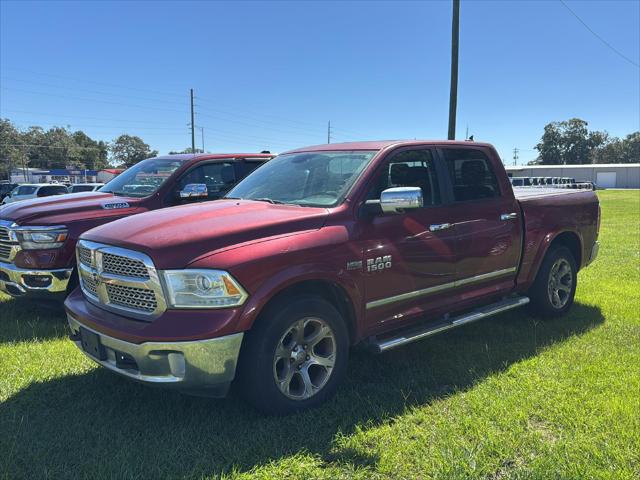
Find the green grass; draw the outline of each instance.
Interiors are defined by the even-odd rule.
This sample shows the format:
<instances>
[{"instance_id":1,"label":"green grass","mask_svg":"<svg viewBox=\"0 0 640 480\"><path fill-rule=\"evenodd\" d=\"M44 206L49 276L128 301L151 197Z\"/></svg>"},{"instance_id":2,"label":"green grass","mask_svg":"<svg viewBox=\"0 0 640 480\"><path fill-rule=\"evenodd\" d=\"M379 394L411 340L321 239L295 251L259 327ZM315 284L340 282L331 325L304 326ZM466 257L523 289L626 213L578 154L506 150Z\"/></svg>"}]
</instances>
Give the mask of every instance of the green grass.
<instances>
[{"instance_id":1,"label":"green grass","mask_svg":"<svg viewBox=\"0 0 640 480\"><path fill-rule=\"evenodd\" d=\"M381 356L353 352L347 379L335 399L319 409L284 418L263 418L236 398L216 400L184 396L135 384L94 366L65 337L65 320L60 313L0 297L0 478L198 478L221 477L296 478L472 478L497 479L518 478L627 479L640 478L640 192L601 192L603 216L600 259L580 274L576 304L569 315L556 321L536 319L524 309L473 324Z\"/></svg>"}]
</instances>

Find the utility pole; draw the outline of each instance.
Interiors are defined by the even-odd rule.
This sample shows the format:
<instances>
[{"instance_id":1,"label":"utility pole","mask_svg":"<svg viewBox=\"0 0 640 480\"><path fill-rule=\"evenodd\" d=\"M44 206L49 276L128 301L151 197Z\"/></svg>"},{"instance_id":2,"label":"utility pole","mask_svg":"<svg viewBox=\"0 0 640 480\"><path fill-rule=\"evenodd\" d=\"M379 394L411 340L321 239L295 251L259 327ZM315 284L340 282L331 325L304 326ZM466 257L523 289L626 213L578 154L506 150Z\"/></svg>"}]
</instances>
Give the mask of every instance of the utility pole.
<instances>
[{"instance_id":1,"label":"utility pole","mask_svg":"<svg viewBox=\"0 0 640 480\"><path fill-rule=\"evenodd\" d=\"M327 138L327 144L330 144L331 142L331 122L329 121L328 120Z\"/></svg>"},{"instance_id":2,"label":"utility pole","mask_svg":"<svg viewBox=\"0 0 640 480\"><path fill-rule=\"evenodd\" d=\"M450 96L448 135L448 140L455 140L457 100L458 74L459 31L459 20L460 0L453 0L452 31L451 62L451 73Z\"/></svg>"},{"instance_id":3,"label":"utility pole","mask_svg":"<svg viewBox=\"0 0 640 480\"><path fill-rule=\"evenodd\" d=\"M514 148L513 151L513 166L516 166L517 164L517 160L519 159L518 152L519 154L519 150L518 148Z\"/></svg>"},{"instance_id":4,"label":"utility pole","mask_svg":"<svg viewBox=\"0 0 640 480\"><path fill-rule=\"evenodd\" d=\"M30 181L27 179L26 160L27 154L26 150L26 146L22 148L21 156L23 171L23 177L25 181L26 182Z\"/></svg>"},{"instance_id":5,"label":"utility pole","mask_svg":"<svg viewBox=\"0 0 640 480\"><path fill-rule=\"evenodd\" d=\"M194 96L193 89L190 89L190 96L191 118L191 135L192 153L195 153L195 132L194 111Z\"/></svg>"},{"instance_id":6,"label":"utility pole","mask_svg":"<svg viewBox=\"0 0 640 480\"><path fill-rule=\"evenodd\" d=\"M205 151L204 134L204 127L201 127L201 133L202 149L202 153L206 152Z\"/></svg>"}]
</instances>

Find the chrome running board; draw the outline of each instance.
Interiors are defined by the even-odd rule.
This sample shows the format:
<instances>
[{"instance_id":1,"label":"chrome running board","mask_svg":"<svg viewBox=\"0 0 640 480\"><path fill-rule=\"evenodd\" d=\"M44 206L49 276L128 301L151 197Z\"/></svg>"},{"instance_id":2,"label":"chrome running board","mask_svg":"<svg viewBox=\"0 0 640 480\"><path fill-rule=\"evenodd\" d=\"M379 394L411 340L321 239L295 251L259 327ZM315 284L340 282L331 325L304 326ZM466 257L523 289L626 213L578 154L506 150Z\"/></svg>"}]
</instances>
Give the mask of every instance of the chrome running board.
<instances>
[{"instance_id":1,"label":"chrome running board","mask_svg":"<svg viewBox=\"0 0 640 480\"><path fill-rule=\"evenodd\" d=\"M444 320L437 323L419 327L414 327L390 334L381 338L375 337L369 342L369 346L373 349L375 353L382 353L387 351L422 339L444 331L470 323L516 308L523 306L529 303L529 298L525 296L519 296L502 300L495 303L484 306L462 315Z\"/></svg>"}]
</instances>

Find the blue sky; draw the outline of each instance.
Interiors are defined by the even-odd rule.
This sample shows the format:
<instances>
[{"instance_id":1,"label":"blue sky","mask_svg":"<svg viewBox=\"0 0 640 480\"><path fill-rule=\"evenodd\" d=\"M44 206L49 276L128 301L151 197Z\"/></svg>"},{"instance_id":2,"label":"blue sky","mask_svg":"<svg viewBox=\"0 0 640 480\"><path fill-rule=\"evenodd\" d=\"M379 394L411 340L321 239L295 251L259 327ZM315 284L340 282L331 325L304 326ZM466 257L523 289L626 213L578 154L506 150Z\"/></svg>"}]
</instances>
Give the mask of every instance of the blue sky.
<instances>
[{"instance_id":1,"label":"blue sky","mask_svg":"<svg viewBox=\"0 0 640 480\"><path fill-rule=\"evenodd\" d=\"M95 138L110 140L123 132L138 135L162 153L190 146L188 89L195 88L197 126L203 126L207 151L273 151L326 142L327 120L333 122L333 141L400 138L446 139L448 114L451 5L450 1L408 2L17 2L0 1L0 114L22 127L60 125L83 130ZM591 127L620 137L640 128L640 69L616 54L587 30L559 1L461 1L460 73L457 138L463 138L467 127L475 139L494 143L505 160L511 162L513 147L520 148L520 163L536 157L535 146L547 122L577 117L587 120ZM567 1L568 5L602 38L638 65L640 61L640 1Z\"/></svg>"}]
</instances>

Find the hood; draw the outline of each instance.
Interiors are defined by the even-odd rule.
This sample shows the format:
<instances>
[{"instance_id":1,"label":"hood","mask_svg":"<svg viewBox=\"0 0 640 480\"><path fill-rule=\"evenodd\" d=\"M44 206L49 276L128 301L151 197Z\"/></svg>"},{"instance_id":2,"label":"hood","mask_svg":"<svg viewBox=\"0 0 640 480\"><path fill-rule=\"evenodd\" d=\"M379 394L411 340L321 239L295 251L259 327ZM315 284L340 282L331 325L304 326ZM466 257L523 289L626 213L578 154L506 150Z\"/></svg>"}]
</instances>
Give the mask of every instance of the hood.
<instances>
[{"instance_id":1,"label":"hood","mask_svg":"<svg viewBox=\"0 0 640 480\"><path fill-rule=\"evenodd\" d=\"M75 220L85 220L93 216L97 218L127 215L135 213L142 199L116 196L110 193L92 192L85 192L81 193L69 194L23 200L0 207L0 219L12 221L22 226L27 225L57 225L66 224Z\"/></svg>"},{"instance_id":2,"label":"hood","mask_svg":"<svg viewBox=\"0 0 640 480\"><path fill-rule=\"evenodd\" d=\"M288 235L321 228L328 214L326 209L271 204L263 202L240 200L221 200L212 202L181 206L149 212L126 218L95 228L84 234L81 238L107 244L123 247L145 253L152 258L157 268L162 269L183 268L197 259L218 251L238 245L256 242L280 235Z\"/></svg>"}]
</instances>

